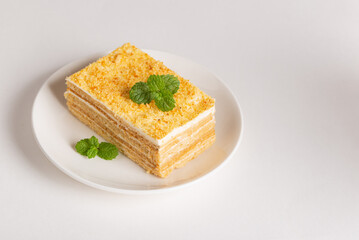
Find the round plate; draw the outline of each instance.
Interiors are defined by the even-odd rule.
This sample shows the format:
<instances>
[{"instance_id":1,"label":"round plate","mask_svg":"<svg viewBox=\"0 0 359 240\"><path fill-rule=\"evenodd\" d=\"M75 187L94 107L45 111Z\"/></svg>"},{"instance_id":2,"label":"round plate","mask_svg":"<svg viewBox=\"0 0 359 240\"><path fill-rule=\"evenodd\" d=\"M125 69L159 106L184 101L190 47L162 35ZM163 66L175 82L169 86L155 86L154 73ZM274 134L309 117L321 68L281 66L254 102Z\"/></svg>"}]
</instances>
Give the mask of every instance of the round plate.
<instances>
[{"instance_id":1,"label":"round plate","mask_svg":"<svg viewBox=\"0 0 359 240\"><path fill-rule=\"evenodd\" d=\"M198 64L186 59L169 53L151 50L144 50L156 59L162 61L165 65L193 83L202 90L216 99L216 142L208 149L198 157L190 162L184 167L173 171L168 178L162 179L146 173L143 169L122 154L112 161L105 161L98 157L89 159L77 153L74 147L78 140L96 135L100 141L104 140L78 120L69 112L63 95L66 89L65 78L86 66L90 63L107 54L105 51L68 64L57 71L43 84L35 100L32 111L33 130L40 147L49 160L62 171L73 178L83 183L96 188L113 192L126 193L147 193L172 189L182 187L199 180L216 170L230 157L239 145L242 131L242 119L238 102L230 90L220 79Z\"/></svg>"}]
</instances>

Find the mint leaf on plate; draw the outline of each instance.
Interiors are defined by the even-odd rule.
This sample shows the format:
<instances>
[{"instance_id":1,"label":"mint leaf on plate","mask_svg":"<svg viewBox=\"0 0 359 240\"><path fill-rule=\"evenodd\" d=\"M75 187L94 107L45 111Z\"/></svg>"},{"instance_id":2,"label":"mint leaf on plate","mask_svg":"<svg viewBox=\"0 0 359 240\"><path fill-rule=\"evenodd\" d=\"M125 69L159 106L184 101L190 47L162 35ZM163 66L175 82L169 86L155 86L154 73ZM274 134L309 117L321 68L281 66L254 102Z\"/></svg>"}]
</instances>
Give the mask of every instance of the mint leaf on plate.
<instances>
[{"instance_id":1,"label":"mint leaf on plate","mask_svg":"<svg viewBox=\"0 0 359 240\"><path fill-rule=\"evenodd\" d=\"M89 140L89 144L90 142L91 146L95 146L97 149L99 147L99 143L97 138L94 136L92 136Z\"/></svg>"},{"instance_id":2,"label":"mint leaf on plate","mask_svg":"<svg viewBox=\"0 0 359 240\"><path fill-rule=\"evenodd\" d=\"M95 146L91 146L87 152L87 157L89 158L93 158L97 155L98 151L97 147Z\"/></svg>"},{"instance_id":3,"label":"mint leaf on plate","mask_svg":"<svg viewBox=\"0 0 359 240\"><path fill-rule=\"evenodd\" d=\"M97 155L102 158L106 160L111 160L117 157L118 153L118 150L116 146L110 143L105 142L101 142L103 143L100 143Z\"/></svg>"},{"instance_id":4,"label":"mint leaf on plate","mask_svg":"<svg viewBox=\"0 0 359 240\"><path fill-rule=\"evenodd\" d=\"M87 156L87 152L91 146L90 141L89 143L89 139L83 139L78 142L77 143L75 147L77 152L81 154L82 155Z\"/></svg>"},{"instance_id":5,"label":"mint leaf on plate","mask_svg":"<svg viewBox=\"0 0 359 240\"><path fill-rule=\"evenodd\" d=\"M89 158L93 158L97 155L102 158L107 160L111 160L117 156L118 154L118 150L116 146L110 143L104 142L103 141L100 145L98 139L94 136L90 138L83 139L78 142L77 143L75 147L77 152L84 156L86 156Z\"/></svg>"}]
</instances>

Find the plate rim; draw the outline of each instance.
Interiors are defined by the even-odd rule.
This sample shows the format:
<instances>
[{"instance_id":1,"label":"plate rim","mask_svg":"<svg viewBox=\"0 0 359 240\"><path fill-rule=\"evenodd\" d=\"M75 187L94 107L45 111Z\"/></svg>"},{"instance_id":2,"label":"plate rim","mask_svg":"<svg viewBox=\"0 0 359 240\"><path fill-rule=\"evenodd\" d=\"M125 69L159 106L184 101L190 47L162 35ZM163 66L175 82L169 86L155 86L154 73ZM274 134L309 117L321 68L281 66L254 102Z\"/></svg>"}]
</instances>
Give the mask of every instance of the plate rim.
<instances>
[{"instance_id":1,"label":"plate rim","mask_svg":"<svg viewBox=\"0 0 359 240\"><path fill-rule=\"evenodd\" d=\"M239 134L235 145L224 161L223 161L215 168L191 181L183 183L178 185L155 189L148 189L134 190L111 187L99 184L86 179L61 166L58 162L51 158L40 143L36 133L34 115L35 108L40 94L48 81L61 70L65 69L69 66L83 61L89 59L108 53L108 51L100 51L71 61L59 68L48 77L43 83L37 92L32 105L31 114L32 130L36 142L42 152L48 160L66 175L83 184L97 189L115 193L134 195L141 195L166 192L175 190L189 186L189 185L197 183L207 177L211 176L223 167L227 163L231 160L234 154L238 149L243 137L244 126L242 109L236 96L226 82L222 80L219 76L208 70L208 68L187 58L183 57L179 55L164 51L149 49L141 49L146 52L156 52L160 54L172 55L174 57L180 58L184 60L197 65L207 72L213 75L225 88L230 94L232 98L233 98L239 114L240 126Z\"/></svg>"}]
</instances>

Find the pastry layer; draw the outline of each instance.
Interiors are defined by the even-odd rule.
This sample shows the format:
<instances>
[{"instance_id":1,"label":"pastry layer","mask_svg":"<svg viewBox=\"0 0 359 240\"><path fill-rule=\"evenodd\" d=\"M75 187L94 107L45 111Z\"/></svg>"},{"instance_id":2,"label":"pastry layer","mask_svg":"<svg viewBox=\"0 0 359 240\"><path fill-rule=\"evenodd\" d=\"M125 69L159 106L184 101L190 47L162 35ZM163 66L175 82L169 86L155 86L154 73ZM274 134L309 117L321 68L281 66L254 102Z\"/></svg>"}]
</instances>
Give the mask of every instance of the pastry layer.
<instances>
[{"instance_id":1,"label":"pastry layer","mask_svg":"<svg viewBox=\"0 0 359 240\"><path fill-rule=\"evenodd\" d=\"M67 104L71 112L79 119L108 141L116 145L122 152L147 171L160 177L166 177L174 169L183 165L194 158L214 142L215 138L214 128L215 124L213 115L210 115L198 122L190 128L180 133L163 147L159 147L149 142L144 142L136 131L132 131L130 126L120 122L104 113L94 105L92 105L81 98L79 92L66 91Z\"/></svg>"},{"instance_id":2,"label":"pastry layer","mask_svg":"<svg viewBox=\"0 0 359 240\"><path fill-rule=\"evenodd\" d=\"M139 140L140 136L136 131L129 130L130 126L126 126L126 123L122 123L115 120L107 116L107 114L103 112L95 106L90 104L86 102L77 95L78 94L71 91L67 91L66 96L69 104L77 105L77 108L85 110L86 108L86 113L92 118L98 118L98 120L105 124L106 127L110 127L117 135L125 137L124 141L129 141L134 142L140 146L147 146L153 149L158 151L161 155L162 160L167 155L165 154L172 151L173 153L174 146L181 147L179 146L184 146L188 143L188 139L194 139L199 130L209 125L214 128L214 120L213 115L209 115L192 125L192 127L185 130L176 135L172 140L168 142L160 148L151 144L146 143L143 141Z\"/></svg>"}]
</instances>

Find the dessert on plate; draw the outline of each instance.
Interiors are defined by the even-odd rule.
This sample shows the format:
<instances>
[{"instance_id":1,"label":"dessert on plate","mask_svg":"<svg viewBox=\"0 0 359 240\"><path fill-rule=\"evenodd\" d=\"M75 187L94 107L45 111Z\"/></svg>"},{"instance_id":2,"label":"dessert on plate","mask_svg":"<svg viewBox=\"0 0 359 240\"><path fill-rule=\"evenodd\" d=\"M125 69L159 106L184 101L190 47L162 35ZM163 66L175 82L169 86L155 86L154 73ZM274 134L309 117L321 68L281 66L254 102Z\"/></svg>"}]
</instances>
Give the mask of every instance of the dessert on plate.
<instances>
[{"instance_id":1,"label":"dessert on plate","mask_svg":"<svg viewBox=\"0 0 359 240\"><path fill-rule=\"evenodd\" d=\"M166 177L175 169L183 166L195 158L215 142L215 100L203 92L188 80L183 78L168 68L161 62L154 59L146 53L132 45L127 43L81 70L66 78L67 89L65 95L68 107L71 113L105 139L117 146L120 151L148 172L160 177ZM151 75L162 76L174 76L179 82L179 89L172 95L175 102L173 109L164 111L157 106L157 102L153 101L146 104L139 104L130 99L130 90L137 82L146 82Z\"/></svg>"}]
</instances>

